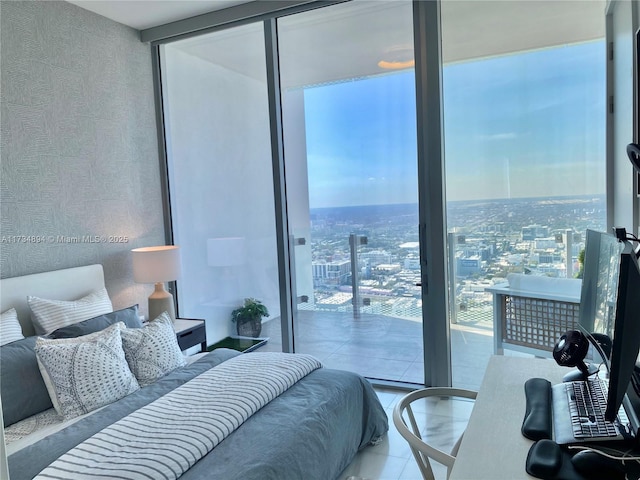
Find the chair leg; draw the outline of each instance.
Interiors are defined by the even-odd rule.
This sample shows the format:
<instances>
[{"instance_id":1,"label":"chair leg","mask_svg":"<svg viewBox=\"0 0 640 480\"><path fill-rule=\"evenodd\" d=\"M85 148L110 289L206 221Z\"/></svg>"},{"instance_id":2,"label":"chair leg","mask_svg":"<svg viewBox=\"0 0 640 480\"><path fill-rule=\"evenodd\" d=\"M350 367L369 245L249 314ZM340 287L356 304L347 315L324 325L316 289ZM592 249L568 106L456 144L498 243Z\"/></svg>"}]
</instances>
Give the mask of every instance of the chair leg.
<instances>
[{"instance_id":1,"label":"chair leg","mask_svg":"<svg viewBox=\"0 0 640 480\"><path fill-rule=\"evenodd\" d=\"M435 480L435 476L434 474L428 457L421 452L411 447L411 450L422 475L423 480Z\"/></svg>"},{"instance_id":2,"label":"chair leg","mask_svg":"<svg viewBox=\"0 0 640 480\"><path fill-rule=\"evenodd\" d=\"M451 451L451 455L455 457L457 454L462 440L464 435L464 432L457 440L453 447Z\"/></svg>"}]
</instances>

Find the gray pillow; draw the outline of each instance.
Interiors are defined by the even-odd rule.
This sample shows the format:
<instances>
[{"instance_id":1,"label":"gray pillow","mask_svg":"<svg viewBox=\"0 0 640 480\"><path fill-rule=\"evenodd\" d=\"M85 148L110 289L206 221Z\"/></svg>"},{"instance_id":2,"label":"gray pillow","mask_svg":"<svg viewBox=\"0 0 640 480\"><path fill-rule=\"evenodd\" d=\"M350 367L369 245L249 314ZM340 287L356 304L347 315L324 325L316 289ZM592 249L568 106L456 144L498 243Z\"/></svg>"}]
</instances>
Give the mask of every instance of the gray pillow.
<instances>
[{"instance_id":1,"label":"gray pillow","mask_svg":"<svg viewBox=\"0 0 640 480\"><path fill-rule=\"evenodd\" d=\"M51 400L39 369L34 348L37 337L32 336L4 345L0 347L0 389L4 423L5 427L19 421L53 407Z\"/></svg>"},{"instance_id":2,"label":"gray pillow","mask_svg":"<svg viewBox=\"0 0 640 480\"><path fill-rule=\"evenodd\" d=\"M103 330L108 327L118 322L122 322L129 328L141 328L142 324L139 317L137 304L130 307L102 315L77 323L60 328L51 333L48 337L53 339L68 338L74 338Z\"/></svg>"}]
</instances>

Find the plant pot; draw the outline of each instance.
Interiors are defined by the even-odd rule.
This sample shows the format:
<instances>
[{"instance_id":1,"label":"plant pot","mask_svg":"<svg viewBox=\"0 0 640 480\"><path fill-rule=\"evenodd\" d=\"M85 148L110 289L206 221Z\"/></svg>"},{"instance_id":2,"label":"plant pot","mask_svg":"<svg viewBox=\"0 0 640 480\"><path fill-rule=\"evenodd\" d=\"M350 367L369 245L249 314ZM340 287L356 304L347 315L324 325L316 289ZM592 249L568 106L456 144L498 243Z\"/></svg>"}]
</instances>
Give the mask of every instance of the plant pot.
<instances>
[{"instance_id":1,"label":"plant pot","mask_svg":"<svg viewBox=\"0 0 640 480\"><path fill-rule=\"evenodd\" d=\"M259 337L260 335L262 326L261 317L256 318L243 318L237 320L237 333L239 336L254 337Z\"/></svg>"}]
</instances>

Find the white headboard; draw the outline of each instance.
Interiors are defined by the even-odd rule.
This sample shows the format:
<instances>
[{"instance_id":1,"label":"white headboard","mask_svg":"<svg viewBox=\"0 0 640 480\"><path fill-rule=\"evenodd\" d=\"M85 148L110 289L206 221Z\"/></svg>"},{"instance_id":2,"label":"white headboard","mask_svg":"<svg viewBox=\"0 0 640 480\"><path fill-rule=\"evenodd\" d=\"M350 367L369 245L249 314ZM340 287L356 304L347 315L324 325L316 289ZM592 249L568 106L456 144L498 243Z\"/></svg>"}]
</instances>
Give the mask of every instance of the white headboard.
<instances>
[{"instance_id":1,"label":"white headboard","mask_svg":"<svg viewBox=\"0 0 640 480\"><path fill-rule=\"evenodd\" d=\"M25 337L36 335L31 321L31 314L27 302L27 295L37 296L43 298L61 300L75 300L105 286L103 267L99 264L28 275L19 277L0 279L0 313L15 307Z\"/></svg>"}]
</instances>

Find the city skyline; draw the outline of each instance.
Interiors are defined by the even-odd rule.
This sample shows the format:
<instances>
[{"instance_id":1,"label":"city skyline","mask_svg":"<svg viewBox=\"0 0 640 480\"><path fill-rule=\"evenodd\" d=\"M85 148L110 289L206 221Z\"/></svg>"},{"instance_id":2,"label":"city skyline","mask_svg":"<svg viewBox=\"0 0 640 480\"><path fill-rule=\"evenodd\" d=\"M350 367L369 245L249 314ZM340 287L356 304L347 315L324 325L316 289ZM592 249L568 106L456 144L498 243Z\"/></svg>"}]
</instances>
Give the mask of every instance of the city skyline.
<instances>
[{"instance_id":1,"label":"city skyline","mask_svg":"<svg viewBox=\"0 0 640 480\"><path fill-rule=\"evenodd\" d=\"M447 65L443 70L443 91L447 196L449 201L604 194L604 138L605 120L604 69L601 64L604 53L604 42L599 41ZM413 203L417 201L415 94L413 70L305 89L305 114L309 176L310 207Z\"/></svg>"}]
</instances>

